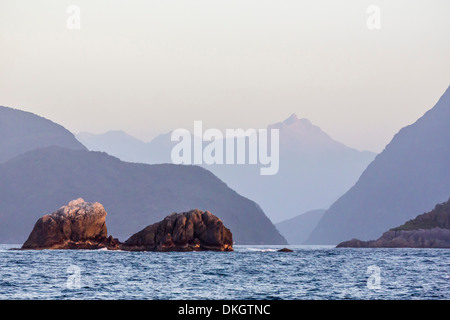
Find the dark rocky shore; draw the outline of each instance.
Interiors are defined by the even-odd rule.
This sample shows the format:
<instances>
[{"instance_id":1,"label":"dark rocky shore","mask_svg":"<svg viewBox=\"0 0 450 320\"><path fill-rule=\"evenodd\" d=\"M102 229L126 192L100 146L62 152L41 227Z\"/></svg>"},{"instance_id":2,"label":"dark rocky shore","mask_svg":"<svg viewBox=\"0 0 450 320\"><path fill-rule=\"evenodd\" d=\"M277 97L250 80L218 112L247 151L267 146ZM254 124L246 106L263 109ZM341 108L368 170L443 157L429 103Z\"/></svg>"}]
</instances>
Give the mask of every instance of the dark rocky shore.
<instances>
[{"instance_id":1,"label":"dark rocky shore","mask_svg":"<svg viewBox=\"0 0 450 320\"><path fill-rule=\"evenodd\" d=\"M365 241L354 239L338 244L338 248L346 247L361 248L392 248L396 247L401 248L450 248L450 198L447 202L436 205L432 211L422 214L400 226L392 229L386 232L377 240Z\"/></svg>"}]
</instances>

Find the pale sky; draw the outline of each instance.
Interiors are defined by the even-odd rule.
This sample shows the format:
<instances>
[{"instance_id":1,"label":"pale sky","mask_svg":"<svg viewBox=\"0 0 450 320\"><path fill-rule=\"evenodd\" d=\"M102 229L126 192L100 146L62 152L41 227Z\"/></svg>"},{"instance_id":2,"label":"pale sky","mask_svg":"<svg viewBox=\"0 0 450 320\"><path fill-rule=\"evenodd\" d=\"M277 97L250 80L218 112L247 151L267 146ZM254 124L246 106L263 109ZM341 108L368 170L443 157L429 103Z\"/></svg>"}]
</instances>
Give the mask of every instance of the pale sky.
<instances>
[{"instance_id":1,"label":"pale sky","mask_svg":"<svg viewBox=\"0 0 450 320\"><path fill-rule=\"evenodd\" d=\"M269 124L283 120L293 113L319 126L337 140L355 148L380 152L400 128L413 122L434 105L450 84L450 1L446 0L351 0L347 1L327 0L273 0L156 0L152 1L70 0L0 0L0 104L33 112L61 124L74 133L82 131L102 133L108 130L123 130L145 141L175 128L192 129L194 120L202 120L205 127L226 128L264 128ZM80 7L80 30L68 30L67 25L67 8L72 4ZM380 7L381 30L369 30L367 24L369 4Z\"/></svg>"}]
</instances>

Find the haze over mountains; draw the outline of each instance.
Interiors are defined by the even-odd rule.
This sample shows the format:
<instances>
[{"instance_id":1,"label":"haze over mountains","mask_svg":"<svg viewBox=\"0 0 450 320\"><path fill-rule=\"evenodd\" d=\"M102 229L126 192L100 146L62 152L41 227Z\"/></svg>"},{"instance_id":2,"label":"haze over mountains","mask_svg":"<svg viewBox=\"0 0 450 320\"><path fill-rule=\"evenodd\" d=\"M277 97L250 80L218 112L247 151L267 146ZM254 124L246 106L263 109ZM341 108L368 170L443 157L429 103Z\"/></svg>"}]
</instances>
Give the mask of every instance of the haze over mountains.
<instances>
[{"instance_id":1,"label":"haze over mountains","mask_svg":"<svg viewBox=\"0 0 450 320\"><path fill-rule=\"evenodd\" d=\"M268 126L268 129L280 129L280 163L279 172L272 176L260 176L259 165L202 165L217 176L231 188L259 204L273 222L277 222L297 216L301 213L319 208L327 208L356 182L361 173L374 158L376 154L366 151L359 151L348 147L341 143L334 140L319 128L306 119L300 119L294 114L284 121ZM124 160L146 163L170 163L171 148L177 143L170 140L171 133L158 136L153 141L146 143L132 138L124 132L108 132L100 135L81 133L77 135L78 139L91 150L107 152ZM123 150L128 151L125 156Z\"/></svg>"},{"instance_id":2,"label":"haze over mountains","mask_svg":"<svg viewBox=\"0 0 450 320\"><path fill-rule=\"evenodd\" d=\"M398 132L384 150L374 160L363 173L356 184L328 209L306 243L313 244L335 244L353 238L364 240L377 239L384 231L402 224L416 216L418 212L425 212L431 208L437 203L442 203L450 197L450 86L433 108L427 112L413 124L405 127Z\"/></svg>"},{"instance_id":3,"label":"haze over mountains","mask_svg":"<svg viewBox=\"0 0 450 320\"><path fill-rule=\"evenodd\" d=\"M33 114L2 107L4 118L0 119L1 146L0 153L6 161L0 165L0 243L20 243L24 241L37 218L77 197L82 197L89 201L98 201L104 204L108 213L108 227L112 233L123 239L140 229L161 219L172 212L182 212L196 208L210 211L222 219L230 228L237 243L248 244L286 244L286 240L282 237L257 204L245 198L229 188L210 172L200 167L167 164L151 165L124 162L105 153L89 152L64 128Z\"/></svg>"},{"instance_id":4,"label":"haze over mountains","mask_svg":"<svg viewBox=\"0 0 450 320\"><path fill-rule=\"evenodd\" d=\"M101 151L117 157L124 161L133 162L143 162L141 159L145 158L145 143L133 137L122 131L109 131L106 133L97 135L85 132L77 134L76 137L82 144L92 151ZM116 142L113 144L110 142L112 141Z\"/></svg>"},{"instance_id":5,"label":"haze over mountains","mask_svg":"<svg viewBox=\"0 0 450 320\"><path fill-rule=\"evenodd\" d=\"M51 121L41 117L38 117L32 113L14 109L8 107L0 106L0 163L4 162L18 155L27 151L42 147L55 146L59 146L79 150L88 150L79 141L75 139L74 135L63 127Z\"/></svg>"},{"instance_id":6,"label":"haze over mountains","mask_svg":"<svg viewBox=\"0 0 450 320\"><path fill-rule=\"evenodd\" d=\"M160 135L150 142L146 143L130 135L123 131L109 131L102 134L94 134L83 132L76 135L76 138L91 151L98 151L105 152L118 158L124 161L139 163L157 164L164 163L171 163L170 158L166 153L160 153L159 150L167 150L170 146L170 134L164 135ZM158 141L165 143L162 145L158 145Z\"/></svg>"},{"instance_id":7,"label":"haze over mountains","mask_svg":"<svg viewBox=\"0 0 450 320\"><path fill-rule=\"evenodd\" d=\"M272 221L286 220L276 226L293 243L300 243L309 235L306 244L335 244L353 238L364 240L376 239L386 230L402 224L448 198L450 193L450 92L449 87L436 105L413 124L401 129L383 151L365 168L374 155L349 148L331 138L318 127L293 115L284 121L267 127L280 129L280 170L276 176L261 176L257 165L210 165L205 167L167 164L152 165L132 162L170 162L170 152L175 143L170 141L170 134L160 135L148 144L120 132L110 132L104 135L79 135L78 139L85 140L90 149L97 148L126 157L129 162L124 162L105 153L87 151L70 132L55 123L32 114L0 106L0 158L4 161L0 165L0 242L22 242L37 218L72 199L82 197L89 201L98 201L104 204L109 214L108 219L111 232L123 239L140 228L159 220L171 212L180 212L196 208L213 212L229 226L237 242L244 244L283 244L287 242L264 213L269 211ZM298 216L299 211L323 207L337 199L326 212L318 210Z\"/></svg>"}]
</instances>

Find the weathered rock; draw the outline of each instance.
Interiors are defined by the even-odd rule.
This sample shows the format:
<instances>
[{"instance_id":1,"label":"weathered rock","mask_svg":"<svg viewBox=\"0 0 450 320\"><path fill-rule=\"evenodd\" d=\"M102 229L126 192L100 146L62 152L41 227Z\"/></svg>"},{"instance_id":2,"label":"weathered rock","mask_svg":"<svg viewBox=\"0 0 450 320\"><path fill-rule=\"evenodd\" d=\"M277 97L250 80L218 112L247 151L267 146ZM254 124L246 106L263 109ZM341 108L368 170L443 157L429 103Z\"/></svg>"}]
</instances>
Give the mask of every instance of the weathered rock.
<instances>
[{"instance_id":1,"label":"weathered rock","mask_svg":"<svg viewBox=\"0 0 450 320\"><path fill-rule=\"evenodd\" d=\"M171 214L159 222L151 225L130 237L120 248L124 250L135 251L202 251L206 250L221 251L233 251L232 247L233 243L231 231L225 227L221 220L208 211L204 212L196 209L188 212Z\"/></svg>"},{"instance_id":2,"label":"weathered rock","mask_svg":"<svg viewBox=\"0 0 450 320\"><path fill-rule=\"evenodd\" d=\"M277 252L294 252L294 251L288 248L284 248L277 250Z\"/></svg>"},{"instance_id":3,"label":"weathered rock","mask_svg":"<svg viewBox=\"0 0 450 320\"><path fill-rule=\"evenodd\" d=\"M119 240L107 236L107 230L105 220L107 214L103 206L99 203L89 203L80 198L71 202L66 206L62 207L52 214L45 215L38 220L27 240L22 247L22 249L97 249L102 248L115 249L119 249Z\"/></svg>"},{"instance_id":4,"label":"weathered rock","mask_svg":"<svg viewBox=\"0 0 450 320\"><path fill-rule=\"evenodd\" d=\"M365 241L354 239L340 243L337 247L370 248L386 248L401 247L428 248L450 248L450 199L445 203L436 205L432 211L422 214L400 226L392 229L386 232L377 240Z\"/></svg>"}]
</instances>

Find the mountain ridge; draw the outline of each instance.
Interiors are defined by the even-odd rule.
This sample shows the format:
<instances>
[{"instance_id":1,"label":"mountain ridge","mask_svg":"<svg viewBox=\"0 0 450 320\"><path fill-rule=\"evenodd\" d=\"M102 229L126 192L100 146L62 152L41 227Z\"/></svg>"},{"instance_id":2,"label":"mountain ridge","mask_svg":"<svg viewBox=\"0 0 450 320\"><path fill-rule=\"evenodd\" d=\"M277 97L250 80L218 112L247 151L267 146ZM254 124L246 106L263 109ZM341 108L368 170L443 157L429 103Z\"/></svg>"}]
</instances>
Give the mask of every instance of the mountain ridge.
<instances>
[{"instance_id":1,"label":"mountain ridge","mask_svg":"<svg viewBox=\"0 0 450 320\"><path fill-rule=\"evenodd\" d=\"M73 134L62 126L50 120L30 112L20 110L4 106L0 106L0 163L4 162L18 155L36 148L52 146L59 146L77 150L87 150L87 148L78 141Z\"/></svg>"},{"instance_id":2,"label":"mountain ridge","mask_svg":"<svg viewBox=\"0 0 450 320\"><path fill-rule=\"evenodd\" d=\"M124 162L105 153L74 150L53 146L29 151L0 165L0 211L0 243L22 243L33 224L44 212L48 212L73 198L80 197L92 202L97 201L103 203L108 212L108 228L115 236L124 238L173 212L182 212L196 208L213 212L228 225L232 231L237 243L250 244L285 244L286 242L256 203L240 195L207 170L200 167L169 164L149 165Z\"/></svg>"}]
</instances>

